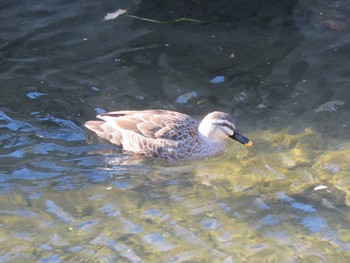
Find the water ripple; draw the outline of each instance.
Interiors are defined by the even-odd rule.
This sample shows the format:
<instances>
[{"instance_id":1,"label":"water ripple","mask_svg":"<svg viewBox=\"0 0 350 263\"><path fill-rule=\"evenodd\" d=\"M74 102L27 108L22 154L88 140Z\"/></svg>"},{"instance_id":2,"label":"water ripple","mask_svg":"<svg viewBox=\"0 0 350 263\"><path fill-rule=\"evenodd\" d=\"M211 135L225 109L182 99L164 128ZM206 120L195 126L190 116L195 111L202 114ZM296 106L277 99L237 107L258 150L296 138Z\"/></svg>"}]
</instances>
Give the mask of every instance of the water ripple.
<instances>
[{"instance_id":1,"label":"water ripple","mask_svg":"<svg viewBox=\"0 0 350 263\"><path fill-rule=\"evenodd\" d=\"M72 216L68 213L62 208L57 205L54 201L48 200L46 201L47 211L55 216L61 221L66 224L70 224L74 221L75 221L74 217Z\"/></svg>"},{"instance_id":2,"label":"water ripple","mask_svg":"<svg viewBox=\"0 0 350 263\"><path fill-rule=\"evenodd\" d=\"M107 214L107 215L111 217L115 217L120 215L120 211L115 208L117 207L113 204L109 203L110 204L105 204L103 207L99 208L99 212L100 211Z\"/></svg>"},{"instance_id":3,"label":"water ripple","mask_svg":"<svg viewBox=\"0 0 350 263\"><path fill-rule=\"evenodd\" d=\"M301 220L301 224L312 232L316 233L319 232L323 231L328 228L328 226L326 220L322 218L317 216L312 216L314 217L306 217Z\"/></svg>"},{"instance_id":4,"label":"water ripple","mask_svg":"<svg viewBox=\"0 0 350 263\"><path fill-rule=\"evenodd\" d=\"M48 172L50 171L41 172L26 168L27 167L25 167L14 171L11 176L14 179L29 180L29 181L45 179L49 178L53 178L58 176L62 173L54 172Z\"/></svg>"},{"instance_id":5,"label":"water ripple","mask_svg":"<svg viewBox=\"0 0 350 263\"><path fill-rule=\"evenodd\" d=\"M187 14L205 20L213 14L218 14L210 24L191 22L160 24L125 16L107 22L102 19L108 13L122 7L139 16L168 21L170 15L146 1L119 1L1 1L2 18L0 25L1 84L0 135L0 262L296 262L346 262L350 251L349 228L350 199L348 178L350 146L348 142L349 114L348 76L349 63L349 4L345 1L272 1L262 5L249 1L217 3L212 0L210 5L193 3L207 1L184 1L184 6L173 4L171 19ZM87 132L82 124L97 113L112 110L152 107L180 110L199 118L207 111L220 110L231 112L255 143L249 151L234 143L222 157L177 165L133 155ZM221 84L204 85L210 79ZM170 1L156 1L165 7ZM260 14L251 18L239 14Z\"/></svg>"},{"instance_id":6,"label":"water ripple","mask_svg":"<svg viewBox=\"0 0 350 263\"><path fill-rule=\"evenodd\" d=\"M0 121L5 122L6 123L2 123L0 122L0 128L4 128L8 129L12 131L31 132L36 130L36 128L32 125L26 122L22 121L15 120L8 116L5 112L1 111L0 112Z\"/></svg>"},{"instance_id":7,"label":"water ripple","mask_svg":"<svg viewBox=\"0 0 350 263\"><path fill-rule=\"evenodd\" d=\"M144 229L140 226L135 224L123 217L120 217L119 220L123 223L124 229L128 232L126 233L135 234L140 233L144 231Z\"/></svg>"},{"instance_id":8,"label":"water ripple","mask_svg":"<svg viewBox=\"0 0 350 263\"><path fill-rule=\"evenodd\" d=\"M167 242L165 238L161 235L156 233L151 233L142 237L142 240L151 245L158 251L163 252L168 252L173 249L178 246L177 245Z\"/></svg>"}]
</instances>

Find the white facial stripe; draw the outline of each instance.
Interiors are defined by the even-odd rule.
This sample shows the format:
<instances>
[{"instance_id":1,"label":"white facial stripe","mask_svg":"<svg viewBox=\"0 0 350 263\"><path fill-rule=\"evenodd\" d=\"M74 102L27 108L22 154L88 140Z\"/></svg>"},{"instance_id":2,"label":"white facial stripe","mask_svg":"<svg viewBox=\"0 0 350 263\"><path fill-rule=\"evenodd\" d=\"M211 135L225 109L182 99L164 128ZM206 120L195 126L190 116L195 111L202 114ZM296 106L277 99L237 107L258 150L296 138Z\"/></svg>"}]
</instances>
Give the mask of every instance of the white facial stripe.
<instances>
[{"instance_id":1,"label":"white facial stripe","mask_svg":"<svg viewBox=\"0 0 350 263\"><path fill-rule=\"evenodd\" d=\"M220 126L225 127L233 131L234 131L234 125L232 123L225 121L217 121L212 123L215 125L216 125Z\"/></svg>"}]
</instances>

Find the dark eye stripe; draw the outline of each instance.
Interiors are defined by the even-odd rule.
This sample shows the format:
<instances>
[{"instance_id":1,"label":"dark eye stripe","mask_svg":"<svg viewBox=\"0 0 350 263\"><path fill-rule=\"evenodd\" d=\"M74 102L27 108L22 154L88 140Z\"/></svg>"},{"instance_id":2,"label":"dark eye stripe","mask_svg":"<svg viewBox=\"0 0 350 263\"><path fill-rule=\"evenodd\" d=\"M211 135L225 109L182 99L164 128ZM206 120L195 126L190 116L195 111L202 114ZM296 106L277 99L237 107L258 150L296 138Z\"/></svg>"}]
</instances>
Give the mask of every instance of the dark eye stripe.
<instances>
[{"instance_id":1,"label":"dark eye stripe","mask_svg":"<svg viewBox=\"0 0 350 263\"><path fill-rule=\"evenodd\" d=\"M218 125L226 127L232 129L230 130L234 130L233 126L230 125L226 123L215 123Z\"/></svg>"}]
</instances>

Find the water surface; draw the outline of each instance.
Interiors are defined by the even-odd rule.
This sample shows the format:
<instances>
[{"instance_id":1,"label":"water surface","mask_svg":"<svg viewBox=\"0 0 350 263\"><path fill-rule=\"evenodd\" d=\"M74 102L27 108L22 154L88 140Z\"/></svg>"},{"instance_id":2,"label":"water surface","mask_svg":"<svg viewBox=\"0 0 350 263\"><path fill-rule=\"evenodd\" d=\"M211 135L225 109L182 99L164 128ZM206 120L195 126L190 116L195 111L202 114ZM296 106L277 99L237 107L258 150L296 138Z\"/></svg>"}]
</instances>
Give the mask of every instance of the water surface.
<instances>
[{"instance_id":1,"label":"water surface","mask_svg":"<svg viewBox=\"0 0 350 263\"><path fill-rule=\"evenodd\" d=\"M0 138L0 262L303 262L348 262L350 254L350 202L349 81L349 25L350 5L341 1L311 1L250 4L234 1L211 4L204 1L185 1L180 4L151 1L69 1L58 0L42 3L31 1L2 3L0 46L1 63ZM175 110L190 114L199 119L214 109L229 112L234 116L241 131L254 141L254 147L247 149L235 143L224 155L201 161L176 165L133 155L99 139L84 128L83 123L105 110L158 108ZM104 20L105 15L126 8L127 13L112 20ZM167 22L157 23L129 17L125 14ZM202 21L173 22L182 16Z\"/></svg>"}]
</instances>

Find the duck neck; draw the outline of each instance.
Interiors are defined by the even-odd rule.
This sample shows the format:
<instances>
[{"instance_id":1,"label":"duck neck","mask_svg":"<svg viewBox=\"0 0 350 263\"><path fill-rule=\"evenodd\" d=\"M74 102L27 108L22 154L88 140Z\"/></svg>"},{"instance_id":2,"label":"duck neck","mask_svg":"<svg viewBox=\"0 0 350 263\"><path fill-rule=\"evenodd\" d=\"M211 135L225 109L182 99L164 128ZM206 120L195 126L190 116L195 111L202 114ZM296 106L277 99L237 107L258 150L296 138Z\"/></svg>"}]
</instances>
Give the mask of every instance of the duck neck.
<instances>
[{"instance_id":1,"label":"duck neck","mask_svg":"<svg viewBox=\"0 0 350 263\"><path fill-rule=\"evenodd\" d=\"M200 154L201 154L204 156L210 153L210 155L214 155L219 153L223 151L226 147L226 144L224 140L213 140L211 139L199 132L199 137L201 141L199 149L198 149Z\"/></svg>"},{"instance_id":2,"label":"duck neck","mask_svg":"<svg viewBox=\"0 0 350 263\"><path fill-rule=\"evenodd\" d=\"M211 132L211 130L209 126L209 125L202 121L199 125L198 130L198 134L199 132L200 138L204 141L210 141L212 140L210 136Z\"/></svg>"}]
</instances>

